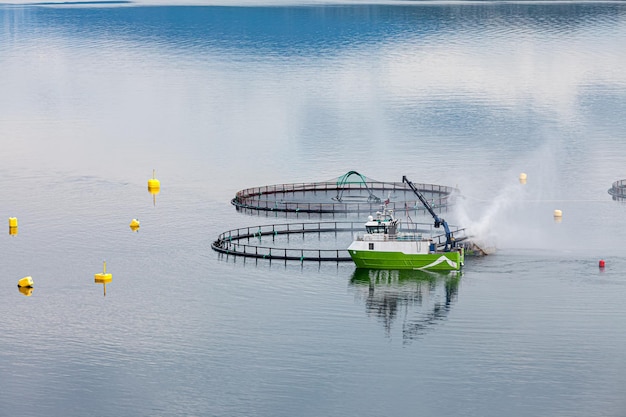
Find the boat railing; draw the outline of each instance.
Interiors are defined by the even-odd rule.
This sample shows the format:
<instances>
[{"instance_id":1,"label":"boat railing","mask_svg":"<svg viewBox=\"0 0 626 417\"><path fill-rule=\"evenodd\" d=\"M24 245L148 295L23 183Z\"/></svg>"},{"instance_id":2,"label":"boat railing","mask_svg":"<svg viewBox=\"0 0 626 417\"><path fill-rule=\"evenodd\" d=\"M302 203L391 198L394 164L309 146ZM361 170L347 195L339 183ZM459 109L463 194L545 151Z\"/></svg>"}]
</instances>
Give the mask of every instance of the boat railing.
<instances>
[{"instance_id":1,"label":"boat railing","mask_svg":"<svg viewBox=\"0 0 626 417\"><path fill-rule=\"evenodd\" d=\"M466 228L462 228L450 227L451 232L455 243L459 243L468 240L470 237ZM435 235L431 237L438 248L445 247L447 241L447 237L445 233L441 234Z\"/></svg>"},{"instance_id":2,"label":"boat railing","mask_svg":"<svg viewBox=\"0 0 626 417\"><path fill-rule=\"evenodd\" d=\"M360 233L355 236L355 240L362 241L418 241L422 241L426 238L421 233L417 234L409 233L403 233L394 235L384 234L372 234Z\"/></svg>"}]
</instances>

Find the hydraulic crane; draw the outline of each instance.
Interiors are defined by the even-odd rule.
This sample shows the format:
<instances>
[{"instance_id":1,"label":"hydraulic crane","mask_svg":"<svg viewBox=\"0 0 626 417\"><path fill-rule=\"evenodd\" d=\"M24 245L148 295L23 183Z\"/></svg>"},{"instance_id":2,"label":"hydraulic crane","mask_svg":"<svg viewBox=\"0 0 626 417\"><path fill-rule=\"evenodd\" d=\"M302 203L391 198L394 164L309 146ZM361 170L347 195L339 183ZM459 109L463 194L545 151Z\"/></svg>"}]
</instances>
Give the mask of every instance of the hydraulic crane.
<instances>
[{"instance_id":1,"label":"hydraulic crane","mask_svg":"<svg viewBox=\"0 0 626 417\"><path fill-rule=\"evenodd\" d=\"M438 228L442 225L445 231L446 241L444 251L449 252L455 245L454 237L451 232L447 223L444 219L439 217L428 202L413 183L404 176L403 175L402 182L408 183L408 185L416 195L425 207L434 218L434 227Z\"/></svg>"}]
</instances>

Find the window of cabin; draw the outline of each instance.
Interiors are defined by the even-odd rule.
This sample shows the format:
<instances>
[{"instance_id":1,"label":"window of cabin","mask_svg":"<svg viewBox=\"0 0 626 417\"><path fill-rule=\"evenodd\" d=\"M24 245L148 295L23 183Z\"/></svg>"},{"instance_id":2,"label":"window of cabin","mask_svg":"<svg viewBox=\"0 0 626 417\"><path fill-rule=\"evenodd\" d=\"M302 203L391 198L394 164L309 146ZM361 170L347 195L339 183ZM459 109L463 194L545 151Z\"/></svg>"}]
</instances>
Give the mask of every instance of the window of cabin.
<instances>
[{"instance_id":1,"label":"window of cabin","mask_svg":"<svg viewBox=\"0 0 626 417\"><path fill-rule=\"evenodd\" d=\"M368 233L373 234L378 233L383 234L381 233L386 233L386 227L381 225L382 226L367 226L366 229Z\"/></svg>"}]
</instances>

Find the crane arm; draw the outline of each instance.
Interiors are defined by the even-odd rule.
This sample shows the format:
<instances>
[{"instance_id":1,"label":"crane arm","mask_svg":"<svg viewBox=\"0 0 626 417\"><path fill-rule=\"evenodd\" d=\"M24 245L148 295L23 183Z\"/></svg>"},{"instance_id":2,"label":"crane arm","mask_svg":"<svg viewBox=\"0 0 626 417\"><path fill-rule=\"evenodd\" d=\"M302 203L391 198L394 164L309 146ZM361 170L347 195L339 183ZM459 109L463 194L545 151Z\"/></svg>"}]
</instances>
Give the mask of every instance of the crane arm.
<instances>
[{"instance_id":1,"label":"crane arm","mask_svg":"<svg viewBox=\"0 0 626 417\"><path fill-rule=\"evenodd\" d=\"M445 232L446 238L446 242L445 251L448 251L453 245L452 234L446 221L438 216L428 202L413 183L404 175L401 180L408 185L419 199L432 216L434 219L434 227L438 228L443 225Z\"/></svg>"}]
</instances>

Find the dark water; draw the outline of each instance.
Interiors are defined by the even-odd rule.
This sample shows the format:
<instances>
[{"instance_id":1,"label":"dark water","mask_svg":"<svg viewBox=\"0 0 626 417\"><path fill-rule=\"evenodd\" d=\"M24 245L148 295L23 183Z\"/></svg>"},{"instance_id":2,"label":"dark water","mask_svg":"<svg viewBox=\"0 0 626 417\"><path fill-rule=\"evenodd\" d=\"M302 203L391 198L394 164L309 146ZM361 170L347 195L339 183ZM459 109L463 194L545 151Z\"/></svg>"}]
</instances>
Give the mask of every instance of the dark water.
<instances>
[{"instance_id":1,"label":"dark water","mask_svg":"<svg viewBox=\"0 0 626 417\"><path fill-rule=\"evenodd\" d=\"M0 214L19 218L19 235L2 237L0 282L0 415L5 416L206 416L626 416L626 307L625 206L606 193L612 182L625 178L626 132L626 6L622 3L404 3L383 5L163 6L128 4L65 6L7 4L0 6ZM410 180L459 187L464 195L448 220L467 226L499 249L493 256L469 260L461 277L386 271L356 271L352 264L282 263L219 257L209 246L225 229L286 221L279 213L257 216L236 212L229 202L237 190L260 185L329 180L353 170L380 181ZM30 274L36 283L30 298L16 290L17 280ZM113 280L105 288L93 282L105 259ZM162 188L154 200L145 188L154 168ZM127 226L134 217L142 222L135 234ZM563 221L557 224L551 214L562 209ZM527 185L517 182L521 172L528 173Z\"/></svg>"}]
</instances>

